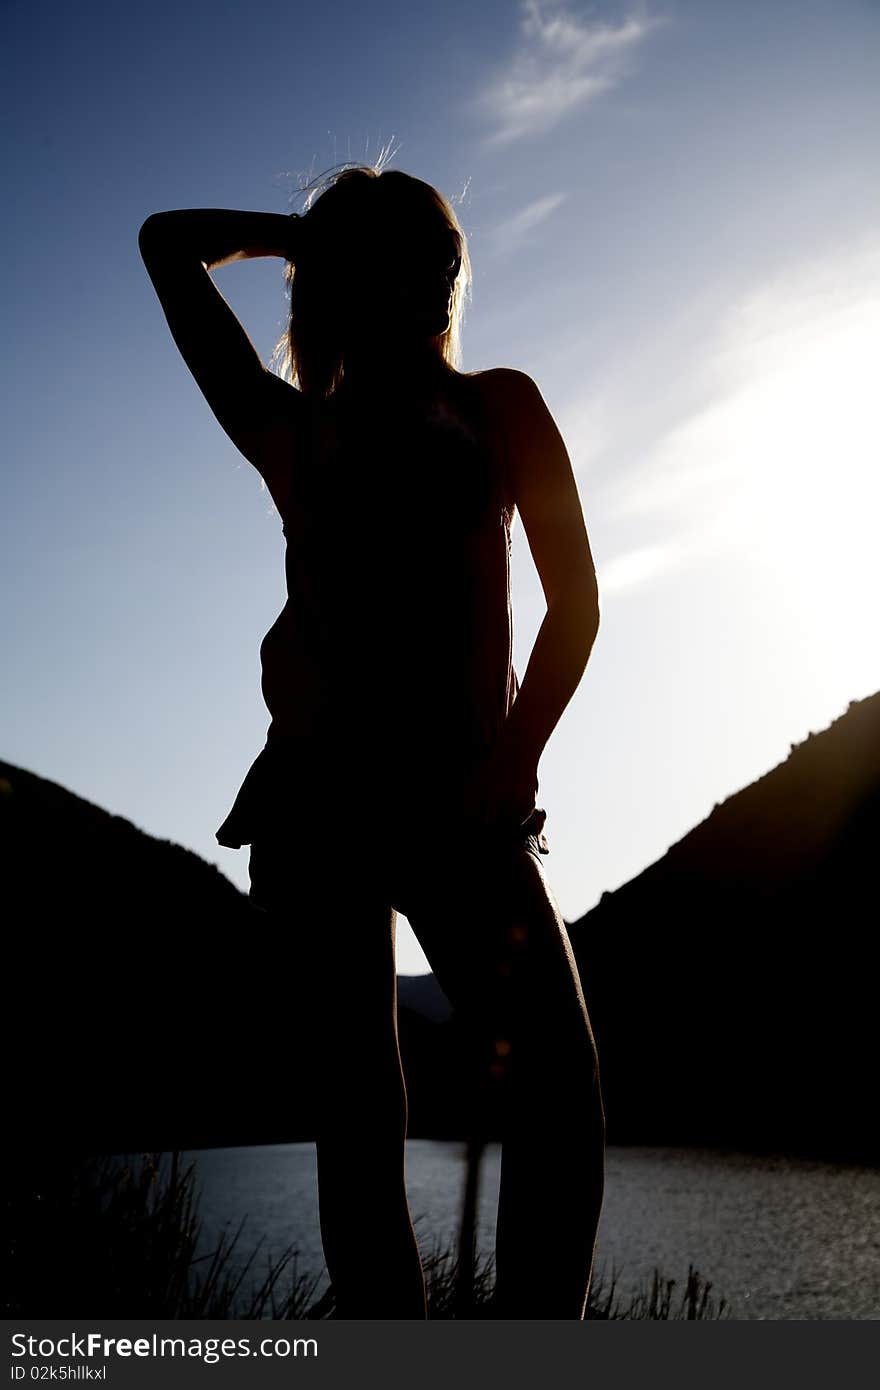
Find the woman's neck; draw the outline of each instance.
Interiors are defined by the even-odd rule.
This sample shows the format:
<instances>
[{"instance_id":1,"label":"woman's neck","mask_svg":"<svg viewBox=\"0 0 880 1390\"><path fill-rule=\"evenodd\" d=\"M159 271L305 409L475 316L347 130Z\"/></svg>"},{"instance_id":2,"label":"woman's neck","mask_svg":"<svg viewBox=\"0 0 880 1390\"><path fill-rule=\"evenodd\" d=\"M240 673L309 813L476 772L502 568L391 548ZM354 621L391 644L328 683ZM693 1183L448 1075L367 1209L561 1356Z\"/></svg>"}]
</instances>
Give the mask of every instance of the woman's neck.
<instances>
[{"instance_id":1,"label":"woman's neck","mask_svg":"<svg viewBox=\"0 0 880 1390\"><path fill-rule=\"evenodd\" d=\"M367 397L412 398L419 399L432 397L449 375L449 369L432 346L418 344L404 353L385 351L378 345L371 354L351 353L346 356L343 381L339 389L346 396L363 399Z\"/></svg>"}]
</instances>

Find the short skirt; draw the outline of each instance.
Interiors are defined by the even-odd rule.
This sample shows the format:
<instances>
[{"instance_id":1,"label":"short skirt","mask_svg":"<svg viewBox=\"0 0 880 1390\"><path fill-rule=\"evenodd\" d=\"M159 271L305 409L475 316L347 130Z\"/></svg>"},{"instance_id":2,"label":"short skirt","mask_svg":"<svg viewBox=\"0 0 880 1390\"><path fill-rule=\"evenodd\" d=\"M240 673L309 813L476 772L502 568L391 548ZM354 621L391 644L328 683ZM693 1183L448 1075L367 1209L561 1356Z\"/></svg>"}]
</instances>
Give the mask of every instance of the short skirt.
<instances>
[{"instance_id":1,"label":"short skirt","mask_svg":"<svg viewBox=\"0 0 880 1390\"><path fill-rule=\"evenodd\" d=\"M432 794L427 802L413 792L403 791L392 775L369 770L343 751L331 756L316 742L270 736L247 772L231 808L214 836L223 847L235 848L280 835L321 835L321 821L331 821L337 833L346 826L375 828L378 820L396 845L405 840L413 827L437 825L448 832L452 802L443 799L443 780L424 779ZM550 846L545 833L546 809L536 806L517 832L540 854L549 854ZM465 847L473 847L473 830L463 816L459 827L466 836Z\"/></svg>"}]
</instances>

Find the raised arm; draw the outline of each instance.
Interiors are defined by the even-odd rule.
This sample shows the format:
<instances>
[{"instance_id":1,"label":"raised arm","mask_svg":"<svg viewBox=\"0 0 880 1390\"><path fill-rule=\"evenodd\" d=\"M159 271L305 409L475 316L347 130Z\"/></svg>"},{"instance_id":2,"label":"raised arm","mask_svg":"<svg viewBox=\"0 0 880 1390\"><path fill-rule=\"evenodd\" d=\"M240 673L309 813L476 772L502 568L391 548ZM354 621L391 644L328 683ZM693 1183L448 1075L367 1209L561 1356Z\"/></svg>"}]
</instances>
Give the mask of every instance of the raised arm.
<instances>
[{"instance_id":1,"label":"raised arm","mask_svg":"<svg viewBox=\"0 0 880 1390\"><path fill-rule=\"evenodd\" d=\"M279 256L293 260L297 216L254 211L244 211L216 208L170 210L151 214L142 225L139 235L141 252L157 238L173 247L177 253L188 253L202 263L205 269L210 271L235 261L266 256Z\"/></svg>"},{"instance_id":2,"label":"raised arm","mask_svg":"<svg viewBox=\"0 0 880 1390\"><path fill-rule=\"evenodd\" d=\"M297 217L290 215L221 209L179 209L151 214L140 227L138 243L144 263L162 306L173 339L218 422L242 454L261 472L280 511L285 503L302 404L301 393L265 367L238 318L213 282L209 271L238 260L272 255L294 260Z\"/></svg>"}]
</instances>

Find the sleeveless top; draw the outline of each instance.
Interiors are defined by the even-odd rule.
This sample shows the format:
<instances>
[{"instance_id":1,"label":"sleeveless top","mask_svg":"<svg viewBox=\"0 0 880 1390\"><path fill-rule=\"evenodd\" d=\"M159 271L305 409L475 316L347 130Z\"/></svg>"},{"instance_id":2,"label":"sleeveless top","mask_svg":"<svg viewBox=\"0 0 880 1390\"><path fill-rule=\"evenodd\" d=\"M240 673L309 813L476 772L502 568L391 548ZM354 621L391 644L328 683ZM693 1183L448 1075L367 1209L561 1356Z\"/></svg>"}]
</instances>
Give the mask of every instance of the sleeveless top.
<instances>
[{"instance_id":1,"label":"sleeveless top","mask_svg":"<svg viewBox=\"0 0 880 1390\"><path fill-rule=\"evenodd\" d=\"M297 461L283 517L287 602L260 645L262 695L271 718L265 742L214 838L233 849L305 816L312 791L332 782L345 802L366 790L380 797L380 815L386 815L389 798L405 812L452 791L456 777L491 750L520 687L512 661L511 512L501 477L479 435L485 421L473 390L475 429L458 419L439 401L428 411L397 407L392 418L341 415L332 398L311 408L311 468ZM519 832L535 836L541 853L550 852L543 829L547 811L537 806Z\"/></svg>"}]
</instances>

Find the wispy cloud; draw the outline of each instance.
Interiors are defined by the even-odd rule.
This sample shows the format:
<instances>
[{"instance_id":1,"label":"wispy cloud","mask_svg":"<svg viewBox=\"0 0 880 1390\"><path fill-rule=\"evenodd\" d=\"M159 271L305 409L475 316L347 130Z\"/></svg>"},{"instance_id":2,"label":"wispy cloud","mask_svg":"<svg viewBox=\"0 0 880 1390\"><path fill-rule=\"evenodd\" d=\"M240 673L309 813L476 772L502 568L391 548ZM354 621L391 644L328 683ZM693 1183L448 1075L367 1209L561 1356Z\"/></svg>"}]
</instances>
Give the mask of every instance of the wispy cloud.
<instances>
[{"instance_id":1,"label":"wispy cloud","mask_svg":"<svg viewBox=\"0 0 880 1390\"><path fill-rule=\"evenodd\" d=\"M490 247L498 253L505 253L518 248L534 229L550 217L567 197L566 192L558 192L535 199L524 206L514 214L495 226L489 234Z\"/></svg>"},{"instance_id":2,"label":"wispy cloud","mask_svg":"<svg viewBox=\"0 0 880 1390\"><path fill-rule=\"evenodd\" d=\"M617 23L588 19L556 0L523 0L517 45L508 69L498 74L489 87L476 98L475 108L494 127L484 143L494 146L548 130L568 115L619 83L630 72L635 51L649 33L667 20L639 9Z\"/></svg>"}]
</instances>

